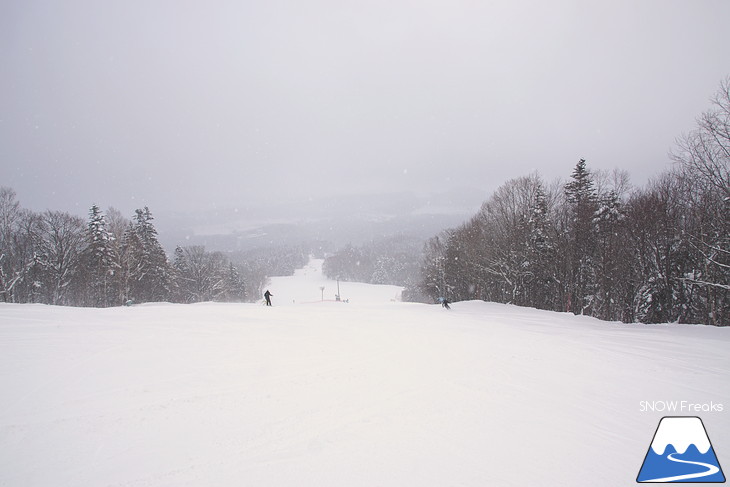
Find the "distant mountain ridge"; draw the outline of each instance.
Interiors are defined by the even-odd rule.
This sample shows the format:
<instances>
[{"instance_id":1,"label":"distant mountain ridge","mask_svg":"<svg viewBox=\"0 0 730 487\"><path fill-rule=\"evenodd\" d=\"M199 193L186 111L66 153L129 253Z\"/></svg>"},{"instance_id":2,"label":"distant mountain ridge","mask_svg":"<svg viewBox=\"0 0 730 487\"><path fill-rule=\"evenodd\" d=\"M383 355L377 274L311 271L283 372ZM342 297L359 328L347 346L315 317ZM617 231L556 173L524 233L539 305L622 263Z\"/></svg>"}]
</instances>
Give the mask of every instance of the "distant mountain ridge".
<instances>
[{"instance_id":1,"label":"distant mountain ridge","mask_svg":"<svg viewBox=\"0 0 730 487\"><path fill-rule=\"evenodd\" d=\"M288 201L264 201L233 208L205 210L193 213L160 213L156 219L161 241L166 249L174 249L176 245L204 245L210 250L232 251L277 245L294 245L316 241L328 242L337 247L350 243L356 245L400 234L426 239L449 227L457 226L473 215L486 195L475 189L462 189L427 195L418 195L414 193L359 194Z\"/></svg>"}]
</instances>

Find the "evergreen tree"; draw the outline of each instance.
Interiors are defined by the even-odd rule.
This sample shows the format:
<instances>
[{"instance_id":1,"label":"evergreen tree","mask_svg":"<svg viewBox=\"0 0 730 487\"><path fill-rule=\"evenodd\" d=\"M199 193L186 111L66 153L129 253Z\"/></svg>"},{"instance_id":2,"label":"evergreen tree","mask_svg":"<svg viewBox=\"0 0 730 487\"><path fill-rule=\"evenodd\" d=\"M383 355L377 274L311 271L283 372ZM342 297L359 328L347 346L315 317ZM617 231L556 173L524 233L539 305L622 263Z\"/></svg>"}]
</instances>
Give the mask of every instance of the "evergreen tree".
<instances>
[{"instance_id":1,"label":"evergreen tree","mask_svg":"<svg viewBox=\"0 0 730 487\"><path fill-rule=\"evenodd\" d=\"M622 250L626 245L621 243L622 232L621 226L624 218L621 201L615 191L612 191L600 198L594 220L597 240L596 251L596 298L594 316L607 320L621 315L623 293L621 287L623 279L621 261L628 256Z\"/></svg>"},{"instance_id":2,"label":"evergreen tree","mask_svg":"<svg viewBox=\"0 0 730 487\"><path fill-rule=\"evenodd\" d=\"M221 301L232 302L243 302L246 300L245 283L237 268L233 264L229 262L228 268L225 274L224 291L221 297Z\"/></svg>"},{"instance_id":3,"label":"evergreen tree","mask_svg":"<svg viewBox=\"0 0 730 487\"><path fill-rule=\"evenodd\" d=\"M398 272L398 263L394 258L382 256L376 259L372 276L369 281L374 284L386 284L390 283L393 274Z\"/></svg>"},{"instance_id":4,"label":"evergreen tree","mask_svg":"<svg viewBox=\"0 0 730 487\"><path fill-rule=\"evenodd\" d=\"M107 229L105 218L98 206L92 205L89 214L89 221L87 225L87 245L82 255L82 261L85 295L85 304L89 306L104 307L109 306L115 302L114 276L118 268L117 260L114 255L114 249L112 245L114 238Z\"/></svg>"},{"instance_id":5,"label":"evergreen tree","mask_svg":"<svg viewBox=\"0 0 730 487\"><path fill-rule=\"evenodd\" d=\"M163 301L170 298L172 279L171 270L164 251L157 238L157 232L152 223L153 218L148 208L136 209L132 225L125 233L124 249L126 260L126 266L127 298L137 302Z\"/></svg>"},{"instance_id":6,"label":"evergreen tree","mask_svg":"<svg viewBox=\"0 0 730 487\"><path fill-rule=\"evenodd\" d=\"M596 286L595 255L596 251L595 236L594 216L598 208L597 197L592 177L586 166L586 160L580 159L576 166L569 182L565 186L566 198L569 206L568 237L569 279L570 301L568 310L578 314L591 314L595 301Z\"/></svg>"},{"instance_id":7,"label":"evergreen tree","mask_svg":"<svg viewBox=\"0 0 730 487\"><path fill-rule=\"evenodd\" d=\"M551 309L555 306L557 297L555 260L556 254L555 242L551 230L552 223L549 216L547 201L542 184L539 183L535 191L534 200L531 206L528 221L528 238L526 244L526 261L532 278L529 287L529 305L542 309Z\"/></svg>"},{"instance_id":8,"label":"evergreen tree","mask_svg":"<svg viewBox=\"0 0 730 487\"><path fill-rule=\"evenodd\" d=\"M185 303L190 302L189 279L189 271L185 256L184 251L180 246L176 246L174 253L174 259L172 265L172 294L171 298L174 302L181 303Z\"/></svg>"}]
</instances>

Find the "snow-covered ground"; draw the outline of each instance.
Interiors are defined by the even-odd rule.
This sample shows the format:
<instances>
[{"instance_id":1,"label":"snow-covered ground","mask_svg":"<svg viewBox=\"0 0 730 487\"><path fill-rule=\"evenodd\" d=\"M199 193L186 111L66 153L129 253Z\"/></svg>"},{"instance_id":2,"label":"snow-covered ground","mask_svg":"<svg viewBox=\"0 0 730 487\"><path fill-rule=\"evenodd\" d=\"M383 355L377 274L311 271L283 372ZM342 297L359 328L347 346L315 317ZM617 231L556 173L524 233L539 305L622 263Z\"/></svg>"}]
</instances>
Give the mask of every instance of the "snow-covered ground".
<instances>
[{"instance_id":1,"label":"snow-covered ground","mask_svg":"<svg viewBox=\"0 0 730 487\"><path fill-rule=\"evenodd\" d=\"M730 329L676 325L627 325L562 314L480 302L454 303L453 308L398 302L398 287L340 283L344 303L332 301L337 284L323 279L316 261L293 277L271 279L274 307L251 304L146 305L109 309L78 309L33 305L0 305L0 486L525 486L604 486L633 485L660 418L665 415L701 416L721 465L730 465ZM646 401L666 401L723 406L723 411L646 412Z\"/></svg>"},{"instance_id":2,"label":"snow-covered ground","mask_svg":"<svg viewBox=\"0 0 730 487\"><path fill-rule=\"evenodd\" d=\"M397 286L381 285L377 286L363 283L339 282L327 279L322 272L323 259L311 259L308 265L301 269L296 270L293 277L271 277L269 288L273 295L272 302L278 305L310 304L326 301L334 301L338 291L343 301L360 304L381 304L393 301L400 301L402 288Z\"/></svg>"}]
</instances>

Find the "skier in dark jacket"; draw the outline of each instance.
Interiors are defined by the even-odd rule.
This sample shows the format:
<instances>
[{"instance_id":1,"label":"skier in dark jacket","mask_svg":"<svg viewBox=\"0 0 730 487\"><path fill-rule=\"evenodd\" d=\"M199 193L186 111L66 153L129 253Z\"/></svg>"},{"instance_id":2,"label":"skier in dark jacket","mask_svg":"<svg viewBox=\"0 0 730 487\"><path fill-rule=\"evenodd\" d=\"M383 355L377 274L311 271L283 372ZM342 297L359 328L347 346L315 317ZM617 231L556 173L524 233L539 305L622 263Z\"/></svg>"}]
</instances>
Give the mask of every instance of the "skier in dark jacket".
<instances>
[{"instance_id":1,"label":"skier in dark jacket","mask_svg":"<svg viewBox=\"0 0 730 487\"><path fill-rule=\"evenodd\" d=\"M442 307L443 307L446 309L450 309L449 302L446 298L440 297L439 300L441 303Z\"/></svg>"},{"instance_id":2,"label":"skier in dark jacket","mask_svg":"<svg viewBox=\"0 0 730 487\"><path fill-rule=\"evenodd\" d=\"M265 294L264 292L264 297L266 301L266 305L268 306L272 306L270 297L274 295L268 290L266 290Z\"/></svg>"}]
</instances>

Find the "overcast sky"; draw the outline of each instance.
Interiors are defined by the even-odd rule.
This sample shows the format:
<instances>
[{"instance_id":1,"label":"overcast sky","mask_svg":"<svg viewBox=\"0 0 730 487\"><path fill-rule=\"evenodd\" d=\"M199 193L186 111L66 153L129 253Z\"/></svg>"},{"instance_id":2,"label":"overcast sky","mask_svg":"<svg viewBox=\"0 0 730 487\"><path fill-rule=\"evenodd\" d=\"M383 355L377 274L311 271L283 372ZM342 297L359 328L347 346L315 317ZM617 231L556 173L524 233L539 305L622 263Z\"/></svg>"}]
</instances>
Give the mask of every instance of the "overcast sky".
<instances>
[{"instance_id":1,"label":"overcast sky","mask_svg":"<svg viewBox=\"0 0 730 487\"><path fill-rule=\"evenodd\" d=\"M466 186L484 189L485 197L502 182L537 170L548 179L569 175L580 156L594 169L618 167L629 171L636 185L668 168L667 154L677 136L693 128L695 117L710 107L708 99L730 72L730 0L533 1L324 0L208 1L73 1L0 0L0 185L14 187L23 206L37 210L62 209L84 214L92 203L129 211L144 204L158 210L237 206L254 199L262 202L354 192L413 190L428 191Z\"/></svg>"}]
</instances>

